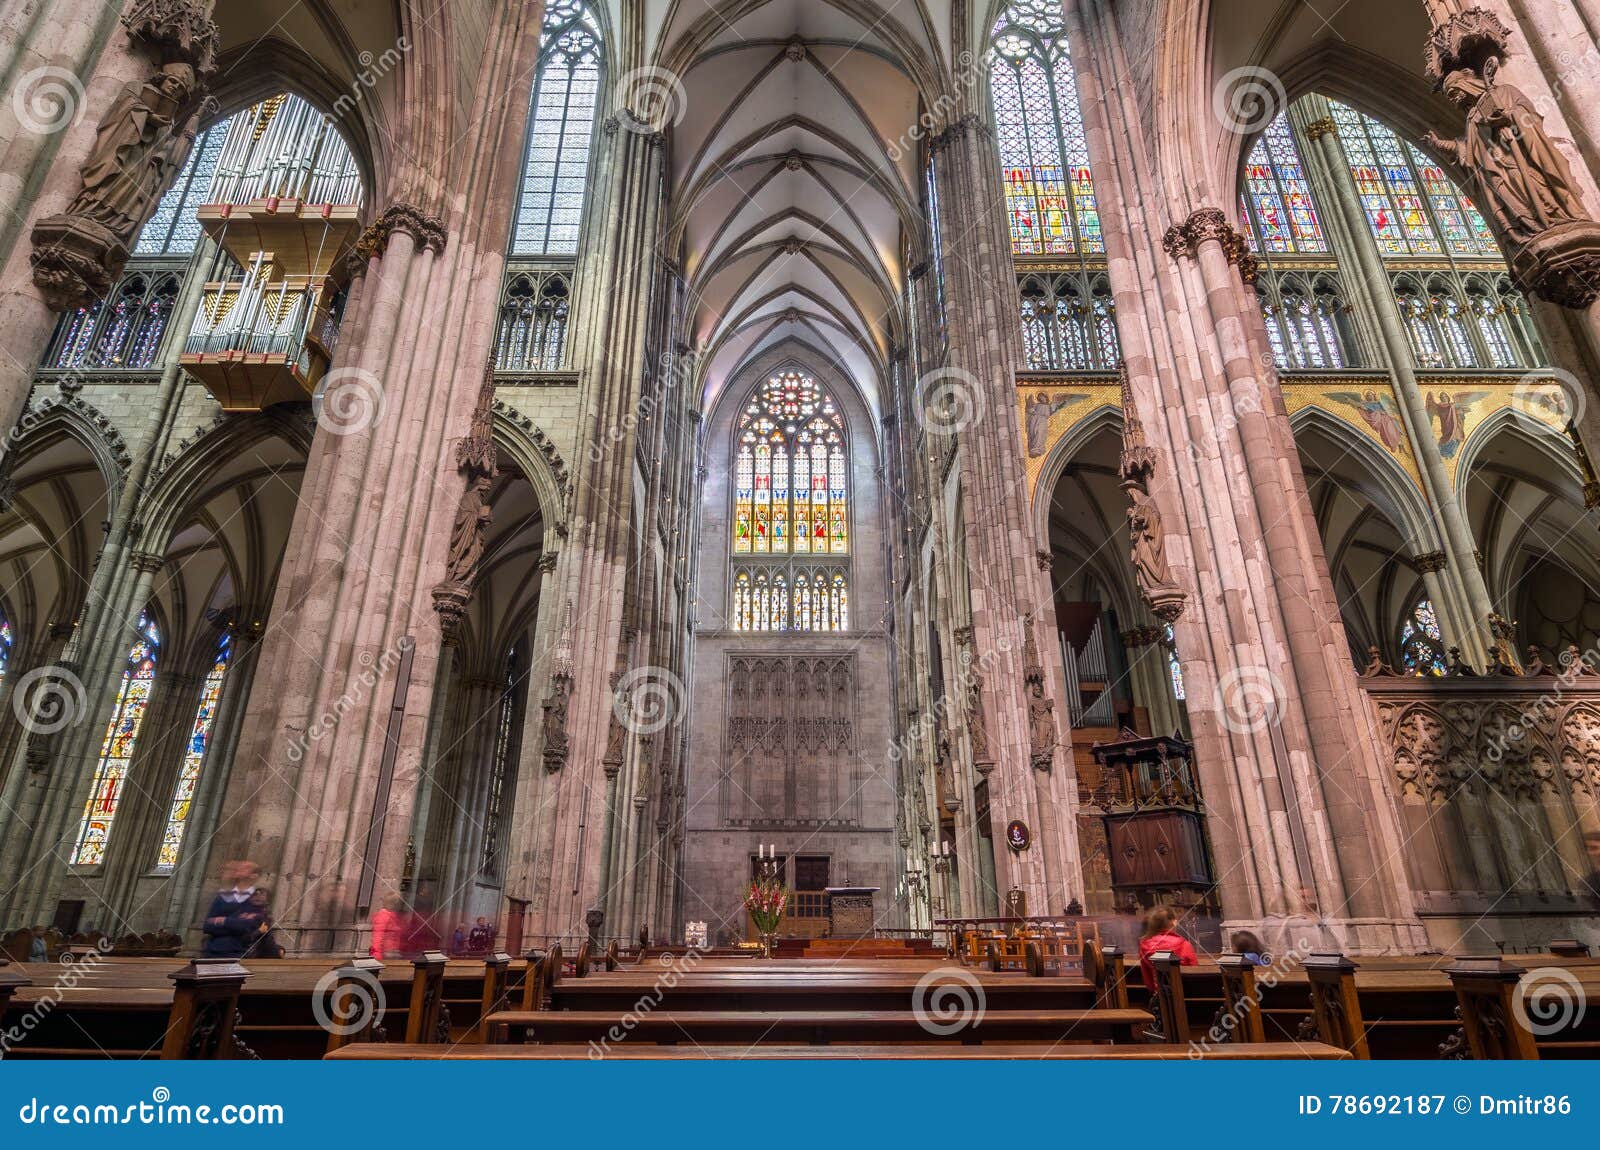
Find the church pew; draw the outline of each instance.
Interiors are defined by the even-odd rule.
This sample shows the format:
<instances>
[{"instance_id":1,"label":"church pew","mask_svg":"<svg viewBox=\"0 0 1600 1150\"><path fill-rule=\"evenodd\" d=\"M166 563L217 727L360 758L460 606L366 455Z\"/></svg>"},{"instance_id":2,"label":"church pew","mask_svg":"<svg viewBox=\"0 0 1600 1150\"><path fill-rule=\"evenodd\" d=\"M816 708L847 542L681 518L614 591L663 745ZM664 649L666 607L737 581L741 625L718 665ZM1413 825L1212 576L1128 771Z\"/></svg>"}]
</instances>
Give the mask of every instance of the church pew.
<instances>
[{"instance_id":1,"label":"church pew","mask_svg":"<svg viewBox=\"0 0 1600 1150\"><path fill-rule=\"evenodd\" d=\"M169 986L59 985L56 980L44 985L30 978L28 986L12 981L14 993L0 1023L6 1035L8 1058L223 1059L241 1056L234 1031L240 993L251 972L232 959L197 959L168 974Z\"/></svg>"},{"instance_id":2,"label":"church pew","mask_svg":"<svg viewBox=\"0 0 1600 1150\"><path fill-rule=\"evenodd\" d=\"M898 1042L932 1043L943 1036L930 1030L928 1014L920 1011L674 1011L659 1009L627 1015L632 1025L624 1027L621 1015L608 1011L504 1011L488 1017L492 1043L614 1043L623 1041L643 1043L776 1043L799 1044ZM948 1041L963 1043L1010 1041L1052 1042L1125 1041L1137 1028L1146 1027L1154 1020L1147 1012L1135 1010L986 1011L970 1025L950 1033Z\"/></svg>"},{"instance_id":3,"label":"church pew","mask_svg":"<svg viewBox=\"0 0 1600 1150\"><path fill-rule=\"evenodd\" d=\"M663 1010L733 1010L758 1008L778 1011L841 1010L907 1010L929 991L918 983L931 967L924 962L919 971L892 972L880 975L840 972L734 975L724 972L703 973L697 970L665 977L672 968L634 974L627 967L612 975L593 973L584 980L564 980L550 988L548 999L553 1010L606 1011L619 1016L647 999ZM1097 992L1086 980L1071 977L1032 979L1020 974L975 974L989 1011L1016 1009L1089 1009L1097 1003Z\"/></svg>"},{"instance_id":4,"label":"church pew","mask_svg":"<svg viewBox=\"0 0 1600 1150\"><path fill-rule=\"evenodd\" d=\"M712 1060L924 1059L929 1060L1191 1060L1197 1057L1194 1047L1173 1044L1099 1045L1064 1043L994 1043L985 1045L875 1044L849 1045L675 1045L615 1044L599 1054L591 1045L484 1045L449 1047L390 1044L349 1045L327 1056L337 1060L484 1060L495 1059L551 1061L613 1059L632 1061L657 1060L685 1061ZM1347 1052L1318 1043L1303 1044L1265 1043L1225 1045L1198 1054L1204 1060L1336 1060L1350 1057Z\"/></svg>"},{"instance_id":5,"label":"church pew","mask_svg":"<svg viewBox=\"0 0 1600 1150\"><path fill-rule=\"evenodd\" d=\"M1592 1058L1600 1056L1600 1022L1590 1018L1590 1006L1600 999L1600 978L1591 971L1567 972L1558 980L1551 979L1548 971L1525 983L1529 970L1498 957L1460 959L1445 969L1458 999L1457 1015L1461 1024L1441 1048L1443 1056L1482 1059L1538 1060L1544 1058ZM1537 1032L1524 1024L1524 1020L1535 1026L1560 1026L1550 1034ZM1549 1001L1541 1001L1541 987L1550 993Z\"/></svg>"}]
</instances>

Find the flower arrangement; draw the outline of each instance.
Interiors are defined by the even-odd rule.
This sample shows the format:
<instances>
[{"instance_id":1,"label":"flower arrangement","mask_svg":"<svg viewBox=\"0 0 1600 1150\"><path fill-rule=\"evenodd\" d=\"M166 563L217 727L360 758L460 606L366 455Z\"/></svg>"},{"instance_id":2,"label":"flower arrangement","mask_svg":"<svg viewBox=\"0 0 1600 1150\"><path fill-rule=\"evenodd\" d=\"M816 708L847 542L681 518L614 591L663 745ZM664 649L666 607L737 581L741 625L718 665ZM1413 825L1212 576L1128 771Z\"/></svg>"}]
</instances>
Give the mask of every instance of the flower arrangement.
<instances>
[{"instance_id":1,"label":"flower arrangement","mask_svg":"<svg viewBox=\"0 0 1600 1150\"><path fill-rule=\"evenodd\" d=\"M758 931L764 936L769 936L776 932L790 893L781 880L769 875L753 879L744 898L744 905Z\"/></svg>"}]
</instances>

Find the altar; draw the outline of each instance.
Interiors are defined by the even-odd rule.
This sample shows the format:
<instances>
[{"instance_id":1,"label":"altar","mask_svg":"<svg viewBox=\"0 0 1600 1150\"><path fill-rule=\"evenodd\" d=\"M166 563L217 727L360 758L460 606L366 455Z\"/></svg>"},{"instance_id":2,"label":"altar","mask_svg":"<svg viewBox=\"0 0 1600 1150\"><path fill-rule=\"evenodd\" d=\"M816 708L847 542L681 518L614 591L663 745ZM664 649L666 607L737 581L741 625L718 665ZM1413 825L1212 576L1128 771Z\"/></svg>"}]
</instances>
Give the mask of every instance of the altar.
<instances>
[{"instance_id":1,"label":"altar","mask_svg":"<svg viewBox=\"0 0 1600 1150\"><path fill-rule=\"evenodd\" d=\"M872 938L875 928L874 897L880 887L839 886L826 888L829 904L830 938Z\"/></svg>"}]
</instances>

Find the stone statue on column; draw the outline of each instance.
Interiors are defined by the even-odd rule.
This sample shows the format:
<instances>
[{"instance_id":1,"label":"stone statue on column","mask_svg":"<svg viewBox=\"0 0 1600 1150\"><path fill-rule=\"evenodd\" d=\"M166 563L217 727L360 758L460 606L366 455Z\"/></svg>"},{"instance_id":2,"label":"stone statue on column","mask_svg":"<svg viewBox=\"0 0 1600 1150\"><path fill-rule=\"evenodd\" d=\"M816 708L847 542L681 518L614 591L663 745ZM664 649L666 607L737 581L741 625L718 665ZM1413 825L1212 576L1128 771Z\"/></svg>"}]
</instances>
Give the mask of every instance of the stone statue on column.
<instances>
[{"instance_id":1,"label":"stone statue on column","mask_svg":"<svg viewBox=\"0 0 1600 1150\"><path fill-rule=\"evenodd\" d=\"M1432 151L1460 166L1468 180L1473 199L1493 225L1506 251L1514 276L1532 293L1565 307L1584 308L1600 296L1600 227L1587 212L1568 162L1546 132L1543 118L1523 91L1498 79L1511 32L1496 16L1480 7L1453 14L1434 29L1426 50L1428 75L1465 117L1465 135L1448 140L1429 132L1424 141Z\"/></svg>"},{"instance_id":2,"label":"stone statue on column","mask_svg":"<svg viewBox=\"0 0 1600 1150\"><path fill-rule=\"evenodd\" d=\"M1034 622L1031 614L1024 617L1024 671L1028 716L1030 763L1037 770L1049 772L1053 766L1055 749L1059 741L1053 709L1054 703L1044 689L1044 671L1033 632Z\"/></svg>"},{"instance_id":3,"label":"stone statue on column","mask_svg":"<svg viewBox=\"0 0 1600 1150\"><path fill-rule=\"evenodd\" d=\"M94 145L81 170L83 185L65 212L40 219L32 231L33 280L50 307L62 312L102 297L125 264L137 234L186 161L215 64L217 33L204 0L139 0L122 18L129 37L151 51L158 64L145 81L128 84L99 123Z\"/></svg>"},{"instance_id":4,"label":"stone statue on column","mask_svg":"<svg viewBox=\"0 0 1600 1150\"><path fill-rule=\"evenodd\" d=\"M573 681L572 646L572 608L570 600L566 606L562 629L558 637L554 654L550 688L542 704L542 762L547 773L556 773L566 765L569 756L568 713Z\"/></svg>"},{"instance_id":5,"label":"stone statue on column","mask_svg":"<svg viewBox=\"0 0 1600 1150\"><path fill-rule=\"evenodd\" d=\"M486 369L474 411L469 434L456 444L457 470L465 477L466 485L453 521L449 542L445 578L433 588L433 604L447 638L455 638L469 598L493 517L489 499L493 480L497 475L497 454L493 439L494 374L492 362Z\"/></svg>"},{"instance_id":6,"label":"stone statue on column","mask_svg":"<svg viewBox=\"0 0 1600 1150\"><path fill-rule=\"evenodd\" d=\"M1169 625L1182 615L1186 603L1186 594L1174 580L1165 553L1163 524L1160 511L1149 491L1149 481L1156 469L1157 459L1154 449L1147 444L1132 398L1128 371L1125 365L1121 371L1123 420L1123 448L1119 462L1122 488L1128 497L1127 522L1130 539L1130 556L1138 588L1155 615Z\"/></svg>"}]
</instances>

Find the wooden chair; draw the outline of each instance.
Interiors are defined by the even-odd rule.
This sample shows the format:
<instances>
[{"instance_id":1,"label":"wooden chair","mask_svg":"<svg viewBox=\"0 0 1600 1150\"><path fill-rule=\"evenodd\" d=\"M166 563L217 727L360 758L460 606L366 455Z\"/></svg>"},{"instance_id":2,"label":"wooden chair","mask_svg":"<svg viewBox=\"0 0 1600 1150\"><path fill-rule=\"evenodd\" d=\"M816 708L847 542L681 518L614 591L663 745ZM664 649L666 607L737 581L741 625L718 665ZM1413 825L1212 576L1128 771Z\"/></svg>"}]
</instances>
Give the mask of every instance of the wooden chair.
<instances>
[{"instance_id":1,"label":"wooden chair","mask_svg":"<svg viewBox=\"0 0 1600 1150\"><path fill-rule=\"evenodd\" d=\"M615 971L619 964L620 958L619 945L616 940L612 940L607 946L604 955L604 966L607 971Z\"/></svg>"},{"instance_id":2,"label":"wooden chair","mask_svg":"<svg viewBox=\"0 0 1600 1150\"><path fill-rule=\"evenodd\" d=\"M1104 973L1098 1005L1112 1008L1125 1009L1130 1006L1127 981L1126 959L1123 950L1113 943L1099 947L1099 961Z\"/></svg>"},{"instance_id":3,"label":"wooden chair","mask_svg":"<svg viewBox=\"0 0 1600 1150\"><path fill-rule=\"evenodd\" d=\"M1226 954L1218 957L1217 962L1221 976L1223 1003L1211 1032L1219 1041L1257 1043L1266 1041L1260 1007L1260 996L1256 983L1256 966L1242 955ZM1231 1018L1234 1022L1230 1027L1226 1020Z\"/></svg>"},{"instance_id":4,"label":"wooden chair","mask_svg":"<svg viewBox=\"0 0 1600 1150\"><path fill-rule=\"evenodd\" d=\"M1181 959L1171 951L1156 951L1149 956L1155 971L1156 988L1155 999L1157 1021L1164 1041L1175 1043L1189 1043L1191 1038L1181 974Z\"/></svg>"},{"instance_id":5,"label":"wooden chair","mask_svg":"<svg viewBox=\"0 0 1600 1150\"><path fill-rule=\"evenodd\" d=\"M574 973L577 978L583 978L587 976L592 957L592 943L586 938L580 945L574 965Z\"/></svg>"},{"instance_id":6,"label":"wooden chair","mask_svg":"<svg viewBox=\"0 0 1600 1150\"><path fill-rule=\"evenodd\" d=\"M1540 1056L1534 1035L1521 1024L1516 1007L1518 984L1526 970L1497 957L1459 959L1445 970L1457 995L1467 1052L1475 1060L1538 1060Z\"/></svg>"},{"instance_id":7,"label":"wooden chair","mask_svg":"<svg viewBox=\"0 0 1600 1150\"><path fill-rule=\"evenodd\" d=\"M1355 986L1356 963L1338 953L1312 953L1302 963L1309 982L1312 1017L1307 1021L1311 1029L1309 1034L1302 1028L1301 1038L1319 1038L1322 1042L1346 1050L1357 1059L1370 1059L1365 1026Z\"/></svg>"},{"instance_id":8,"label":"wooden chair","mask_svg":"<svg viewBox=\"0 0 1600 1150\"><path fill-rule=\"evenodd\" d=\"M448 1043L450 1036L449 1030L450 1022L449 1011L443 1000L444 978L447 959L443 952L429 951L413 961L413 977L407 1014L406 1043Z\"/></svg>"}]
</instances>

